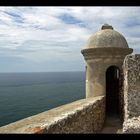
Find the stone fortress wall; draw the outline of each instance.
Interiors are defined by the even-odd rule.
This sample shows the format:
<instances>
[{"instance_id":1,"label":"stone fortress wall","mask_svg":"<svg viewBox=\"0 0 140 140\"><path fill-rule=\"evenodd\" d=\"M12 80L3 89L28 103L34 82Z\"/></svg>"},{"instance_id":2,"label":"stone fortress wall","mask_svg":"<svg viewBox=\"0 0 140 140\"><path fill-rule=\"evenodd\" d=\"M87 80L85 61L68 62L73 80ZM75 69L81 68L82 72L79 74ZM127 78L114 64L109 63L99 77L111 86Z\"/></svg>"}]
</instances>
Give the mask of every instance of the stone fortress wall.
<instances>
[{"instance_id":1,"label":"stone fortress wall","mask_svg":"<svg viewBox=\"0 0 140 140\"><path fill-rule=\"evenodd\" d=\"M127 55L124 61L123 69L124 71L124 115L123 132L126 133L140 133L140 54L130 54L132 55Z\"/></svg>"},{"instance_id":2,"label":"stone fortress wall","mask_svg":"<svg viewBox=\"0 0 140 140\"><path fill-rule=\"evenodd\" d=\"M0 127L0 133L33 133L31 134L40 133L99 133L103 126L105 118L105 100L104 96L100 96L92 98L84 99L83 99L64 105L50 110L33 116L24 119L10 124L2 127Z\"/></svg>"}]
</instances>

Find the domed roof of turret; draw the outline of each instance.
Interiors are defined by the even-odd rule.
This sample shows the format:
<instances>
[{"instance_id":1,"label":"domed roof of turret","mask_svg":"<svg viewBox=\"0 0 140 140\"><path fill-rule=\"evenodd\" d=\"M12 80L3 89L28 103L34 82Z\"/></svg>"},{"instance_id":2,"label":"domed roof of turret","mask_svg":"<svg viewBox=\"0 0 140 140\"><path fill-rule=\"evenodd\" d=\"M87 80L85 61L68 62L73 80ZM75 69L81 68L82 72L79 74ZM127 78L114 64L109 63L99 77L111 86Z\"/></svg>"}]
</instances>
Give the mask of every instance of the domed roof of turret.
<instances>
[{"instance_id":1,"label":"domed roof of turret","mask_svg":"<svg viewBox=\"0 0 140 140\"><path fill-rule=\"evenodd\" d=\"M112 29L114 28L110 25L106 24L104 24L101 28L101 30L92 35L89 39L87 43L86 48L102 48L111 47L115 48L113 47L118 48L128 48L128 45L126 40L123 35L118 32Z\"/></svg>"}]
</instances>

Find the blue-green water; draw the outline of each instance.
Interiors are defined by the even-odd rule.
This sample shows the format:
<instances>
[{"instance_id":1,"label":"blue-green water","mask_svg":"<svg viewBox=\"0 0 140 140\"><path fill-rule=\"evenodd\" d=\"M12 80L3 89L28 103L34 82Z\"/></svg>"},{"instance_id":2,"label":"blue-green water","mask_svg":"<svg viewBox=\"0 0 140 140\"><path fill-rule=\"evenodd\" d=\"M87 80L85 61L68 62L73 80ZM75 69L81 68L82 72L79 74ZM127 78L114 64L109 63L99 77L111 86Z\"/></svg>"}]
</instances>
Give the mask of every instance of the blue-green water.
<instances>
[{"instance_id":1,"label":"blue-green water","mask_svg":"<svg viewBox=\"0 0 140 140\"><path fill-rule=\"evenodd\" d=\"M72 102L79 99L85 98L85 73L83 72L43 72L39 73L34 72L36 73L1 73L0 76L0 126L2 126L16 121L36 114L64 104Z\"/></svg>"}]
</instances>

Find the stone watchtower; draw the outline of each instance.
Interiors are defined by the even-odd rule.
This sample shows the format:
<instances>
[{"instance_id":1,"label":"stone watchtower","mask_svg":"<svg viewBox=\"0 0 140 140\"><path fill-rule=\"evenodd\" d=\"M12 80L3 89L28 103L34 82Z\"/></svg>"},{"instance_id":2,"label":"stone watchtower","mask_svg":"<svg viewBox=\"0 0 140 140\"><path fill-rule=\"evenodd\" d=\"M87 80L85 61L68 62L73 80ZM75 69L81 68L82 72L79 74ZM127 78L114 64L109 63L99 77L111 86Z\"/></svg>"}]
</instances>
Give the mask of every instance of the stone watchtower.
<instances>
[{"instance_id":1,"label":"stone watchtower","mask_svg":"<svg viewBox=\"0 0 140 140\"><path fill-rule=\"evenodd\" d=\"M129 48L126 40L123 35L113 29L113 27L107 24L104 24L99 31L92 35L89 39L85 48L80 51L83 55L86 62L86 98L103 95L107 96L106 97L106 110L111 113L117 113L120 109L119 105L120 103L120 99L119 94L120 90L120 79L122 79L122 67L125 56L133 52L133 49Z\"/></svg>"}]
</instances>

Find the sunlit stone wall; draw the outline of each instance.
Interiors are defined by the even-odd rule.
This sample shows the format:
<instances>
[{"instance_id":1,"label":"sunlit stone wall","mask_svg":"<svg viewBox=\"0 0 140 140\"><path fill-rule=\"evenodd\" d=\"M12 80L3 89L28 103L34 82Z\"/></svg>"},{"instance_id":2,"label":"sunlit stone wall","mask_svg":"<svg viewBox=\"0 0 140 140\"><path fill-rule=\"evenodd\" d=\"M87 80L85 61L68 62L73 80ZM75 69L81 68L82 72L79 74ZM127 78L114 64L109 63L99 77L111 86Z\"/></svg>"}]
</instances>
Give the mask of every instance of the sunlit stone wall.
<instances>
[{"instance_id":1,"label":"sunlit stone wall","mask_svg":"<svg viewBox=\"0 0 140 140\"><path fill-rule=\"evenodd\" d=\"M105 115L105 101L104 96L99 96L97 97L79 100L72 103L61 106L42 113L24 119L8 125L1 127L0 128L0 133L95 133L99 132L102 128L104 123Z\"/></svg>"},{"instance_id":2,"label":"sunlit stone wall","mask_svg":"<svg viewBox=\"0 0 140 140\"><path fill-rule=\"evenodd\" d=\"M129 55L125 58L124 65L124 111L125 115L123 127L123 132L130 133L140 133L140 54L131 54L133 55Z\"/></svg>"}]
</instances>

